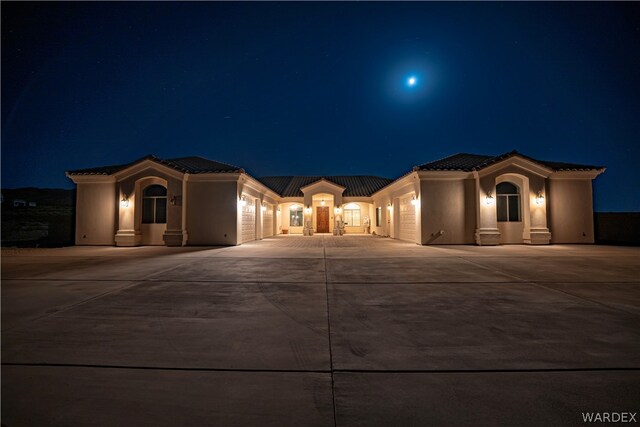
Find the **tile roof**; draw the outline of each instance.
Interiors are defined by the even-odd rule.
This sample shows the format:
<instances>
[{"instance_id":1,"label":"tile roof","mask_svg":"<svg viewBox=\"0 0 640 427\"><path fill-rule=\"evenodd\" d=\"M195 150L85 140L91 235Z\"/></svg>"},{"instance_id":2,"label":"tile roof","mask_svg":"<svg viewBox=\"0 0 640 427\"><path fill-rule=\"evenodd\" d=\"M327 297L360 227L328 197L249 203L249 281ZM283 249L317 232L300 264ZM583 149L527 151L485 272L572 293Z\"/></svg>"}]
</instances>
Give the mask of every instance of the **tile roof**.
<instances>
[{"instance_id":1,"label":"tile roof","mask_svg":"<svg viewBox=\"0 0 640 427\"><path fill-rule=\"evenodd\" d=\"M244 169L231 165L220 162L210 160L202 157L196 156L185 157L165 160L152 155L149 155L126 164L98 167L74 170L66 172L70 175L110 175L116 173L144 160L151 160L184 173L196 174L201 173L216 173L235 172L237 173L244 172Z\"/></svg>"},{"instance_id":2,"label":"tile roof","mask_svg":"<svg viewBox=\"0 0 640 427\"><path fill-rule=\"evenodd\" d=\"M575 171L598 170L605 168L600 166L578 164L538 160L522 154L514 150L497 156L490 156L464 153L460 153L438 160L415 167L414 170L427 171L464 171L468 172L480 170L498 162L507 159L516 155L553 170L554 171Z\"/></svg>"},{"instance_id":3,"label":"tile roof","mask_svg":"<svg viewBox=\"0 0 640 427\"><path fill-rule=\"evenodd\" d=\"M349 197L368 197L393 182L392 179L374 176L368 176L357 175L353 176L275 176L258 178L262 183L283 197L302 197L304 193L299 189L322 179L332 182L346 188L342 196Z\"/></svg>"}]
</instances>

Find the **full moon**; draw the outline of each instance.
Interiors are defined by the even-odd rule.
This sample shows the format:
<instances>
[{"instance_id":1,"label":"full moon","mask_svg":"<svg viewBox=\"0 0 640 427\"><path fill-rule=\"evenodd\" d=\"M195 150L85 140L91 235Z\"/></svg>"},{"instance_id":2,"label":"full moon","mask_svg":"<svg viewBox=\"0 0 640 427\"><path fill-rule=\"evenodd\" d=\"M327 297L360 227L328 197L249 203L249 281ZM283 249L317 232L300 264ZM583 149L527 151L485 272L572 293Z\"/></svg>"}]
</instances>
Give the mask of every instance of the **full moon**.
<instances>
[{"instance_id":1,"label":"full moon","mask_svg":"<svg viewBox=\"0 0 640 427\"><path fill-rule=\"evenodd\" d=\"M408 86L413 86L415 85L417 80L416 79L414 76L412 76L408 78L407 82Z\"/></svg>"}]
</instances>

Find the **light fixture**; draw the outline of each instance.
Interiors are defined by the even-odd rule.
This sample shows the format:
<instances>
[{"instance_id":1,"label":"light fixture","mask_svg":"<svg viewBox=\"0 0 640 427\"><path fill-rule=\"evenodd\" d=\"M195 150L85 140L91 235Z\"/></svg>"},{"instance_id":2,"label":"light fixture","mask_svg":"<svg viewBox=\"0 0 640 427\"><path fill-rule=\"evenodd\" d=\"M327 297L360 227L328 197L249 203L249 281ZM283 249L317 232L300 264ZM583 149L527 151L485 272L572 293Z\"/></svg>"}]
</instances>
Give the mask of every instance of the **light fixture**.
<instances>
[{"instance_id":1,"label":"light fixture","mask_svg":"<svg viewBox=\"0 0 640 427\"><path fill-rule=\"evenodd\" d=\"M261 208L262 212L266 212L267 208L265 204L263 202Z\"/></svg>"},{"instance_id":2,"label":"light fixture","mask_svg":"<svg viewBox=\"0 0 640 427\"><path fill-rule=\"evenodd\" d=\"M491 191L488 191L485 197L485 202L487 206L490 206L494 204L494 198Z\"/></svg>"},{"instance_id":3,"label":"light fixture","mask_svg":"<svg viewBox=\"0 0 640 427\"><path fill-rule=\"evenodd\" d=\"M325 201L323 198L321 201L321 205L324 206L325 205Z\"/></svg>"},{"instance_id":4,"label":"light fixture","mask_svg":"<svg viewBox=\"0 0 640 427\"><path fill-rule=\"evenodd\" d=\"M278 214L281 210L280 206L277 206L276 212L277 210Z\"/></svg>"},{"instance_id":5,"label":"light fixture","mask_svg":"<svg viewBox=\"0 0 640 427\"><path fill-rule=\"evenodd\" d=\"M123 198L120 203L120 206L124 208L130 207L129 206L129 199L125 196L123 196Z\"/></svg>"},{"instance_id":6,"label":"light fixture","mask_svg":"<svg viewBox=\"0 0 640 427\"><path fill-rule=\"evenodd\" d=\"M239 202L239 205L243 207L246 206L247 203L245 198L246 197L242 196Z\"/></svg>"},{"instance_id":7,"label":"light fixture","mask_svg":"<svg viewBox=\"0 0 640 427\"><path fill-rule=\"evenodd\" d=\"M311 207L306 207L305 209L305 213L307 214L311 214L312 210Z\"/></svg>"},{"instance_id":8,"label":"light fixture","mask_svg":"<svg viewBox=\"0 0 640 427\"><path fill-rule=\"evenodd\" d=\"M542 193L543 192L538 192L538 193L535 199L535 203L538 205L542 205L544 202L545 197L544 196Z\"/></svg>"},{"instance_id":9,"label":"light fixture","mask_svg":"<svg viewBox=\"0 0 640 427\"><path fill-rule=\"evenodd\" d=\"M413 196L412 197L411 203L414 207L415 206L419 203L418 202L415 195Z\"/></svg>"},{"instance_id":10,"label":"light fixture","mask_svg":"<svg viewBox=\"0 0 640 427\"><path fill-rule=\"evenodd\" d=\"M336 214L340 214L341 213L341 209L340 206L336 206L334 209L334 213Z\"/></svg>"},{"instance_id":11,"label":"light fixture","mask_svg":"<svg viewBox=\"0 0 640 427\"><path fill-rule=\"evenodd\" d=\"M171 196L170 200L169 201L171 205L176 205L177 203L177 201L176 196Z\"/></svg>"},{"instance_id":12,"label":"light fixture","mask_svg":"<svg viewBox=\"0 0 640 427\"><path fill-rule=\"evenodd\" d=\"M390 212L392 210L392 206L393 206L391 202L388 202L387 204L387 208Z\"/></svg>"}]
</instances>

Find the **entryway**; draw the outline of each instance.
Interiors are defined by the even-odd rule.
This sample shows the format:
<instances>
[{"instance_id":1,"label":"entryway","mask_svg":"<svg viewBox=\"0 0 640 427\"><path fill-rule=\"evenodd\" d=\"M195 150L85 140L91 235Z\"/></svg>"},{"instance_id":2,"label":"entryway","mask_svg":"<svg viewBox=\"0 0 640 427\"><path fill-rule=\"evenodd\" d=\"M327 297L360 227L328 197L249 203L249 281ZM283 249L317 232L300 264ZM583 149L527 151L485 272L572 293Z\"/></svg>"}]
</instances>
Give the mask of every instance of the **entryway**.
<instances>
[{"instance_id":1,"label":"entryway","mask_svg":"<svg viewBox=\"0 0 640 427\"><path fill-rule=\"evenodd\" d=\"M329 206L318 206L317 209L317 228L316 233L330 233L329 222Z\"/></svg>"}]
</instances>

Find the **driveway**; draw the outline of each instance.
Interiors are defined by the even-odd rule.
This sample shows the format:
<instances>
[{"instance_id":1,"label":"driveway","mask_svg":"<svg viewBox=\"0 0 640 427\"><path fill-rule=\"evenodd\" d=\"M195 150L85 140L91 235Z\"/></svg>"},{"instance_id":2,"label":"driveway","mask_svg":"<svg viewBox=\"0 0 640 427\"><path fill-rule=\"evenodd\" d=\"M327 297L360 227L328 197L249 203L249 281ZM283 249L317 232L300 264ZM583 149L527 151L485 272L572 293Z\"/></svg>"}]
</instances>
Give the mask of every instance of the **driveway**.
<instances>
[{"instance_id":1,"label":"driveway","mask_svg":"<svg viewBox=\"0 0 640 427\"><path fill-rule=\"evenodd\" d=\"M582 412L640 412L640 248L592 246L422 246L371 236L278 236L232 248L82 247L2 251L2 426L134 425L139 426L266 426L583 425Z\"/></svg>"}]
</instances>

